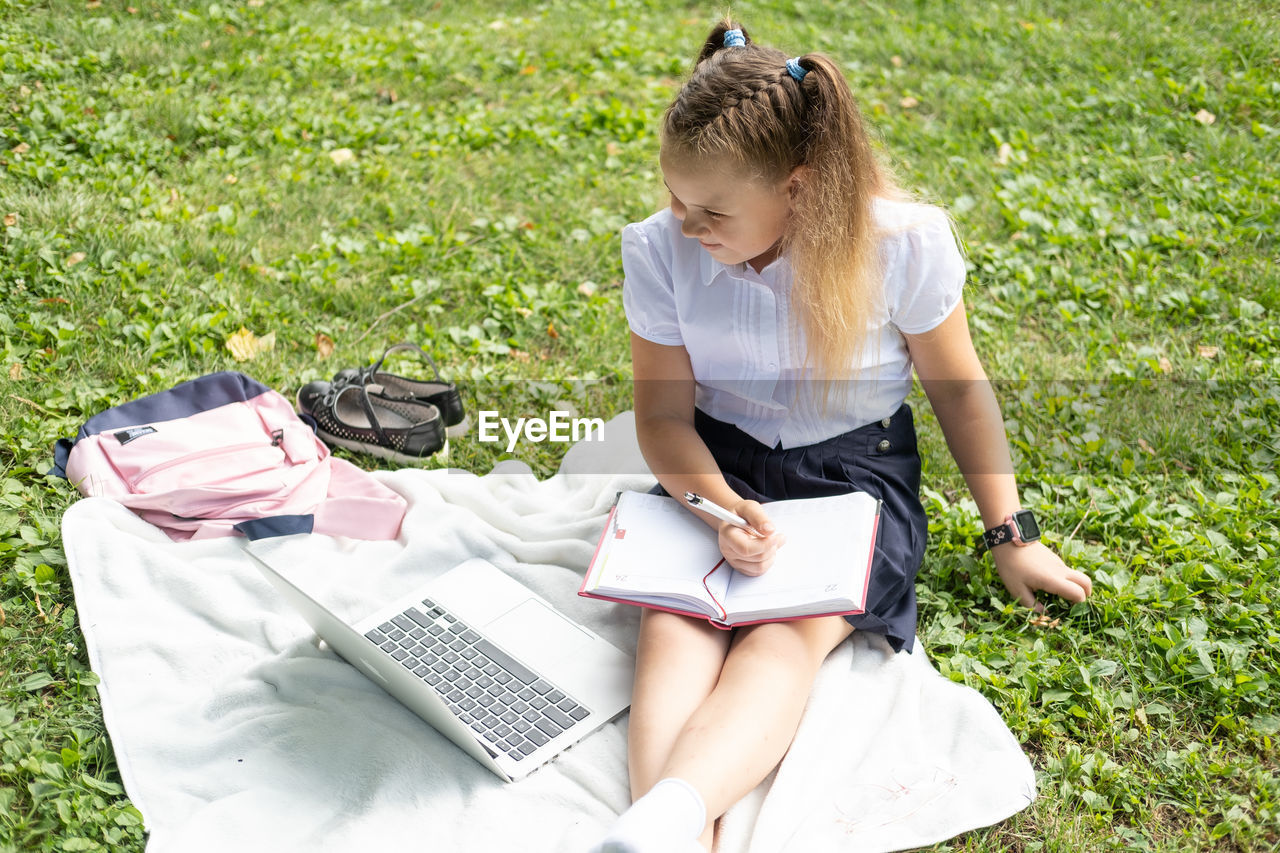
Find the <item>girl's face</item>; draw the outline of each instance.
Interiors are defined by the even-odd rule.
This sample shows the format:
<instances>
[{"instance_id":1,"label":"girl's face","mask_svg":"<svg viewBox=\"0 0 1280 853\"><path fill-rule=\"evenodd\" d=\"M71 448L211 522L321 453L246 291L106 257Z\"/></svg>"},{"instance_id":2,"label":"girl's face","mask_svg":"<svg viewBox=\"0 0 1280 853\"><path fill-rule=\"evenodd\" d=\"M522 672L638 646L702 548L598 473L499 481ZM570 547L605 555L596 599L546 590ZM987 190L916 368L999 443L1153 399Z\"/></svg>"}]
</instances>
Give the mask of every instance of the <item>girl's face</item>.
<instances>
[{"instance_id":1,"label":"girl's face","mask_svg":"<svg viewBox=\"0 0 1280 853\"><path fill-rule=\"evenodd\" d=\"M678 163L664 155L660 161L666 185L670 193L670 206L674 216L682 222L682 233L687 237L698 239L705 250L716 260L728 265L747 262L758 270L775 258L789 218L791 207L791 189L800 169L779 184L766 184L744 179L729 171L704 164Z\"/></svg>"}]
</instances>

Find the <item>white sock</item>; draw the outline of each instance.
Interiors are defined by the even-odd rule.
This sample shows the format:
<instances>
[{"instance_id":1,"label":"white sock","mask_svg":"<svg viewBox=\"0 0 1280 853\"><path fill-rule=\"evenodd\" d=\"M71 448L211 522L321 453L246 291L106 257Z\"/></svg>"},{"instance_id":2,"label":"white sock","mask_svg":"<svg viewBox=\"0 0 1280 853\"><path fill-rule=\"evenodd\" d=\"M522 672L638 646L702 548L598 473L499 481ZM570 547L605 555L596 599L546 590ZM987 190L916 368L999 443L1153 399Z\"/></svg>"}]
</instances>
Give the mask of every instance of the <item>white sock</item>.
<instances>
[{"instance_id":1,"label":"white sock","mask_svg":"<svg viewBox=\"0 0 1280 853\"><path fill-rule=\"evenodd\" d=\"M706 808L701 796L695 788L683 779L669 777L660 781L620 816L603 840L590 853L668 853L703 850L696 842L706 825Z\"/></svg>"}]
</instances>

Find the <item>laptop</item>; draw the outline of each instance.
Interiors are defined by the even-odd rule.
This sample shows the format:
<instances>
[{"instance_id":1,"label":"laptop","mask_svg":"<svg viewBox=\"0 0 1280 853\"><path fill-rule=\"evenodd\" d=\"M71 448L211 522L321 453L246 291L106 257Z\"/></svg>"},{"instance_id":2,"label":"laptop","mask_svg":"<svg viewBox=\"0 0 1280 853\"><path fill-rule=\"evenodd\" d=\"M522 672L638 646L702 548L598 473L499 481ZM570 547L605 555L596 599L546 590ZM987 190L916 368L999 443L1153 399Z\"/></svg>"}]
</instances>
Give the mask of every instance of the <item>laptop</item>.
<instances>
[{"instance_id":1,"label":"laptop","mask_svg":"<svg viewBox=\"0 0 1280 853\"><path fill-rule=\"evenodd\" d=\"M635 659L567 617L542 598L485 560L470 559L349 625L289 579L290 567L320 559L342 559L340 555L272 546L256 551L253 544L246 550L271 583L331 648L478 762L508 782L525 777L586 736L621 714L630 704Z\"/></svg>"}]
</instances>

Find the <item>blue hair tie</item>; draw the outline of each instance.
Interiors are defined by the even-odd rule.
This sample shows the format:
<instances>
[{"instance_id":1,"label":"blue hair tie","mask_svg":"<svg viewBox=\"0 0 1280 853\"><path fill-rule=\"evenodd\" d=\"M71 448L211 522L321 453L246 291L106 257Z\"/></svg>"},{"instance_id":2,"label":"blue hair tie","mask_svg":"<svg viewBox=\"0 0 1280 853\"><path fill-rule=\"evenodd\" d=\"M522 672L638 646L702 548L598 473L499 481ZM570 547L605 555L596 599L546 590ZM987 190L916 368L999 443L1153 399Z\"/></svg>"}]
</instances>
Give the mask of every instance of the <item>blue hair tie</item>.
<instances>
[{"instance_id":1,"label":"blue hair tie","mask_svg":"<svg viewBox=\"0 0 1280 853\"><path fill-rule=\"evenodd\" d=\"M723 38L723 47L740 47L746 45L745 37L740 29L733 29L725 31Z\"/></svg>"},{"instance_id":2,"label":"blue hair tie","mask_svg":"<svg viewBox=\"0 0 1280 853\"><path fill-rule=\"evenodd\" d=\"M799 58L792 58L787 60L785 66L790 76L798 82L802 81L809 71L801 66Z\"/></svg>"}]
</instances>

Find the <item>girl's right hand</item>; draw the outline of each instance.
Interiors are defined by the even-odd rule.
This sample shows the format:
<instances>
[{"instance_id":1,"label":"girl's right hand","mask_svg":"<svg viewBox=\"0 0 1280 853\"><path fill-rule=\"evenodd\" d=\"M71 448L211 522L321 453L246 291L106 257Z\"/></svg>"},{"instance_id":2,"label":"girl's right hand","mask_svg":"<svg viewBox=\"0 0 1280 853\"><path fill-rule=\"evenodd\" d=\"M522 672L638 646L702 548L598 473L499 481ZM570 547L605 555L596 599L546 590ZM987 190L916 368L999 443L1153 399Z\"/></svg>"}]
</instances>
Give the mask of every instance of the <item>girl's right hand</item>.
<instances>
[{"instance_id":1,"label":"girl's right hand","mask_svg":"<svg viewBox=\"0 0 1280 853\"><path fill-rule=\"evenodd\" d=\"M759 537L729 522L722 522L718 529L718 540L721 553L735 570L749 576L759 576L771 567L777 551L785 542L785 536L775 528L761 504L755 501L747 500L729 508L745 520L757 531L765 536Z\"/></svg>"}]
</instances>

